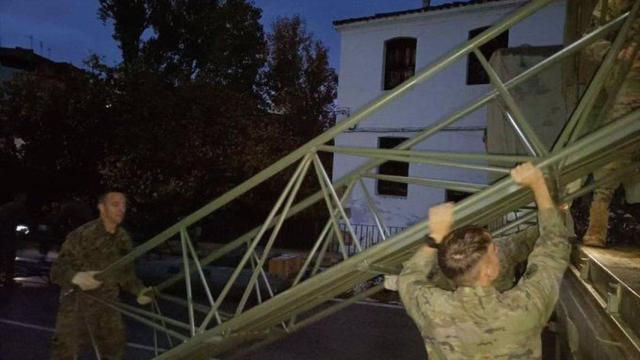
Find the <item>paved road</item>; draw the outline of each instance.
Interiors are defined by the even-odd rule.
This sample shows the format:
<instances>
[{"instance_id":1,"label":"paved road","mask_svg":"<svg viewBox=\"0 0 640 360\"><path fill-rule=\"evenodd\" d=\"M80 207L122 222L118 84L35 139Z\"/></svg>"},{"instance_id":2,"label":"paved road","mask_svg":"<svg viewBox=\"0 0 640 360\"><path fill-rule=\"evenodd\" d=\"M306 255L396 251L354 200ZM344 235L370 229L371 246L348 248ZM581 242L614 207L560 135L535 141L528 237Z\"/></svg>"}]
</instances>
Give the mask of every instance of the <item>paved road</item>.
<instances>
[{"instance_id":1,"label":"paved road","mask_svg":"<svg viewBox=\"0 0 640 360\"><path fill-rule=\"evenodd\" d=\"M241 360L269 360L294 359L311 360L334 359L381 359L425 359L425 353L419 334L402 308L397 307L366 305L356 304L276 342L251 353L241 356ZM48 345L53 332L57 302L58 291L55 287L43 285L33 278L26 279L23 287L10 289L0 287L0 360L40 360L49 358ZM152 332L142 324L127 321L128 335L127 359L149 359L153 357L153 353L148 347L152 345ZM86 356L82 359L93 359L93 356Z\"/></svg>"}]
</instances>

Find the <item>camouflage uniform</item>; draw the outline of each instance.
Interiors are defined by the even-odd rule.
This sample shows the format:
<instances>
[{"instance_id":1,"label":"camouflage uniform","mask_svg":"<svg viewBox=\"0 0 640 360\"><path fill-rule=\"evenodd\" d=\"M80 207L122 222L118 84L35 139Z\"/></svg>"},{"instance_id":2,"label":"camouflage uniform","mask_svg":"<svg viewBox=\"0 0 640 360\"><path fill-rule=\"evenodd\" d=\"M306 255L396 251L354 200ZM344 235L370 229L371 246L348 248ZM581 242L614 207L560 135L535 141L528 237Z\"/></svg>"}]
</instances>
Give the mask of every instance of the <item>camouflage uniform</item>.
<instances>
[{"instance_id":1,"label":"camouflage uniform","mask_svg":"<svg viewBox=\"0 0 640 360\"><path fill-rule=\"evenodd\" d=\"M598 186L594 191L590 212L589 228L584 239L585 244L602 246L606 242L608 223L609 205L615 191L621 183L621 179L614 179ZM638 43L629 71L624 77L620 90L616 95L611 108L605 116L604 122L608 123L635 110L640 108L640 62L637 51L640 46ZM603 25L630 10L633 1L627 0L601 0L597 4L593 13L594 26ZM621 158L606 165L593 173L595 180L603 179L623 168L637 165L632 162L631 154L624 154ZM593 44L586 49L587 60L598 65L602 60L611 46L611 42L607 40L602 40ZM640 17L636 17L629 30L627 41L623 47L629 47L632 42L640 43ZM609 79L616 79L615 72L622 71L623 66L614 66L614 75ZM605 84L605 91L610 89L613 84ZM637 182L638 178L630 179L629 183Z\"/></svg>"},{"instance_id":2,"label":"camouflage uniform","mask_svg":"<svg viewBox=\"0 0 640 360\"><path fill-rule=\"evenodd\" d=\"M443 290L427 279L427 275L436 261L436 253L419 251L406 263L398 281L399 293L407 311L418 327L424 339L429 359L541 359L541 345L540 334L555 306L559 291L559 285L569 259L570 247L561 215L557 209L547 209L539 212L540 235L528 259L529 263L525 274L514 288L501 293L494 287L460 287L453 291Z\"/></svg>"},{"instance_id":3,"label":"camouflage uniform","mask_svg":"<svg viewBox=\"0 0 640 360\"><path fill-rule=\"evenodd\" d=\"M117 311L107 307L83 294L81 290L73 286L71 280L77 272L103 269L131 251L131 241L127 232L119 226L114 234L108 233L104 227L101 220L97 219L79 227L68 235L63 245L58 258L53 265L51 271L52 281L61 286L60 304L56 324L56 331L52 343L52 359L73 359L86 347L91 345L90 338L94 338L102 359L122 359L125 342L124 326L120 315ZM137 295L144 287L142 282L136 277L132 263L111 277L104 279L102 285L96 289L83 292L99 299L111 302L117 302L120 288Z\"/></svg>"}]
</instances>

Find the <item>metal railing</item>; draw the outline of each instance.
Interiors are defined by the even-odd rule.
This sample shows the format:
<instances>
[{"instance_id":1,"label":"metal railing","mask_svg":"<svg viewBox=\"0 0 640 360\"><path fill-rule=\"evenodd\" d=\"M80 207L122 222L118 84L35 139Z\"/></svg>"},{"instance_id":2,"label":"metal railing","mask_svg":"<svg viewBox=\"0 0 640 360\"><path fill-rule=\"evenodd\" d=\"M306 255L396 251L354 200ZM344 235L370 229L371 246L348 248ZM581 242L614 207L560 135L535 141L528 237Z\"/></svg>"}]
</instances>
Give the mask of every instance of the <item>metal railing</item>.
<instances>
[{"instance_id":1,"label":"metal railing","mask_svg":"<svg viewBox=\"0 0 640 360\"><path fill-rule=\"evenodd\" d=\"M376 225L362 224L352 224L352 227L362 249L367 249L385 240L385 236L381 233ZM346 251L349 257L357 253L357 249L354 241L353 241L345 223L340 223L339 226L341 232L344 239ZM407 227L390 226L387 228L390 236L395 235L403 231ZM336 241L332 241L328 251L335 253L340 253L340 244Z\"/></svg>"}]
</instances>

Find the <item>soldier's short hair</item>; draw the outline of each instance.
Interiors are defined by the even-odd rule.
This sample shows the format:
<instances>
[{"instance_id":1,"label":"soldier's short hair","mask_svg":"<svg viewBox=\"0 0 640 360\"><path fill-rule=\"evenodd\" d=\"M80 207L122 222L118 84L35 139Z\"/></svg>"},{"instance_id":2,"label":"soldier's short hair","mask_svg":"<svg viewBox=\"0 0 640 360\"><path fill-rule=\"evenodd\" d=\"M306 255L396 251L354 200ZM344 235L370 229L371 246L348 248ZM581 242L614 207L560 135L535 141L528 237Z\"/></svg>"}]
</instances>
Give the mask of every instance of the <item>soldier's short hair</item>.
<instances>
[{"instance_id":1,"label":"soldier's short hair","mask_svg":"<svg viewBox=\"0 0 640 360\"><path fill-rule=\"evenodd\" d=\"M438 264L443 274L459 285L467 285L473 282L472 270L480 261L487 252L492 240L491 234L483 227L473 225L469 225L456 229L445 236L438 250Z\"/></svg>"},{"instance_id":2,"label":"soldier's short hair","mask_svg":"<svg viewBox=\"0 0 640 360\"><path fill-rule=\"evenodd\" d=\"M120 193L125 195L126 198L126 194L123 190L116 188L109 188L104 190L98 194L97 199L98 204L100 204L104 203L105 200L107 195L110 193Z\"/></svg>"}]
</instances>

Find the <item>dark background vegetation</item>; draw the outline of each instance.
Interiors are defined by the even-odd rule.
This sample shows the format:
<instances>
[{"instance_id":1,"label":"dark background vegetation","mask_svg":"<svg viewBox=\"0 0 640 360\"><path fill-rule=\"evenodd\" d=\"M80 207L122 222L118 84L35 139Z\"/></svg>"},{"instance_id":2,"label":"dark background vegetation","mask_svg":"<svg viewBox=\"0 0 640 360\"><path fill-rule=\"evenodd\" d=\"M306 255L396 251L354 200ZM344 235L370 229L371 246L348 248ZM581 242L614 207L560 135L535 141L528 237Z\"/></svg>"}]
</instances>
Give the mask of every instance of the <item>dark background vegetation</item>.
<instances>
[{"instance_id":1,"label":"dark background vegetation","mask_svg":"<svg viewBox=\"0 0 640 360\"><path fill-rule=\"evenodd\" d=\"M0 160L3 169L0 199L7 201L17 192L29 194L31 214L38 218L52 202L62 203L74 200L93 206L95 195L105 188L122 188L131 199L127 227L142 238L152 235L237 185L333 125L337 78L329 63L327 49L308 32L301 17L279 18L267 30L260 24L261 10L247 0L206 1L198 0L100 0L99 19L114 23L113 37L121 49L123 61L115 67L105 65L98 56L91 56L82 70L69 66L53 75L27 71L0 85ZM217 242L242 232L263 220L293 171L288 169L203 222L203 239ZM319 209L312 209L299 217L305 230L315 229ZM320 189L316 181L305 181L299 198ZM324 158L325 168L331 169L330 158Z\"/></svg>"}]
</instances>

